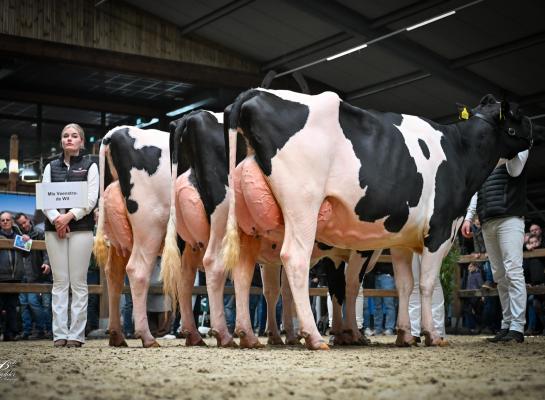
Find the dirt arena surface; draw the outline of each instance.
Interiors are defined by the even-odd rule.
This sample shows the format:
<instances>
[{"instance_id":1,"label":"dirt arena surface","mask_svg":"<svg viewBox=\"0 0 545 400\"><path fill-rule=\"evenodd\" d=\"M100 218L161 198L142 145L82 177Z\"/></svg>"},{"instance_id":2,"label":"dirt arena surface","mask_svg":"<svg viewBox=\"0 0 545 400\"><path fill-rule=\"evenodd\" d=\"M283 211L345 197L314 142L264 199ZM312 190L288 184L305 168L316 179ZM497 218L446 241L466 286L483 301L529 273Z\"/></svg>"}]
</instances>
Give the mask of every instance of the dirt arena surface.
<instances>
[{"instance_id":1,"label":"dirt arena surface","mask_svg":"<svg viewBox=\"0 0 545 400\"><path fill-rule=\"evenodd\" d=\"M53 348L52 341L0 342L0 399L197 399L201 400L224 399L364 399L486 399L545 399L545 336L530 337L522 344L495 345L486 343L483 336L450 336L450 348L395 348L392 337L373 338L374 346L336 348L326 352L312 352L300 347L269 347L259 350L242 350L209 348L185 348L180 340L161 340L161 349L142 349L138 340L129 341L130 348L109 348L106 340L89 340L83 348ZM15 380L6 378L11 372Z\"/></svg>"}]
</instances>

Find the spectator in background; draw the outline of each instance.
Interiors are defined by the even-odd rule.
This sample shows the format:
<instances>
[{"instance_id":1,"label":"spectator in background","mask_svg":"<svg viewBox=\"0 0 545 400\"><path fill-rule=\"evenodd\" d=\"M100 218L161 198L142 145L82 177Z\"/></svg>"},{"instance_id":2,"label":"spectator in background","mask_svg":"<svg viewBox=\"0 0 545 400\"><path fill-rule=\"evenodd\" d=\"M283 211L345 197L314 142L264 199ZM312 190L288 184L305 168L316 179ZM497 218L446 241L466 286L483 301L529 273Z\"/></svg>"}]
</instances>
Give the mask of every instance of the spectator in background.
<instances>
[{"instance_id":1,"label":"spectator in background","mask_svg":"<svg viewBox=\"0 0 545 400\"><path fill-rule=\"evenodd\" d=\"M395 301L393 297L377 297L375 300L375 329L374 334L377 336L382 334L385 335L393 335L396 323L396 312ZM374 269L375 277L375 288L388 290L395 289L395 283L393 275L393 267L391 263L377 263Z\"/></svg>"},{"instance_id":2,"label":"spectator in background","mask_svg":"<svg viewBox=\"0 0 545 400\"><path fill-rule=\"evenodd\" d=\"M541 325L541 331L545 327L545 323L543 309L543 304L545 296L541 295L529 295L527 300L528 316L528 326L525 335L537 335L540 331L537 325ZM525 280L527 287L539 286L545 284L545 257L533 257L529 258L525 258L523 264ZM526 247L528 251L533 251L541 247L541 242L538 236L534 234L530 234L530 238Z\"/></svg>"},{"instance_id":3,"label":"spectator in background","mask_svg":"<svg viewBox=\"0 0 545 400\"><path fill-rule=\"evenodd\" d=\"M0 282L5 283L19 283L23 278L26 266L30 261L28 254L22 250L13 248L9 249L0 249ZM18 332L17 310L18 298L18 293L0 293L0 310L4 310L6 314L6 329L3 334L4 336L4 341L10 341L15 340ZM16 235L21 235L20 231L15 225L11 213L7 212L0 212L0 239L8 239L13 241Z\"/></svg>"},{"instance_id":4,"label":"spectator in background","mask_svg":"<svg viewBox=\"0 0 545 400\"><path fill-rule=\"evenodd\" d=\"M59 158L53 160L44 169L42 182L86 182L87 188L86 208L48 209L43 211L47 215L45 240L48 253L50 258L53 276L52 302L54 347L81 347L85 340L85 329L87 317L88 289L86 278L93 244L93 232L94 224L92 212L97 203L99 180L98 167L92 160L83 157L80 153L84 148L85 138L83 129L79 125L71 123L65 126L61 133L61 144L63 151ZM68 324L69 295L70 289L72 294L70 327Z\"/></svg>"},{"instance_id":5,"label":"spectator in background","mask_svg":"<svg viewBox=\"0 0 545 400\"><path fill-rule=\"evenodd\" d=\"M477 324L480 323L483 299L478 297L463 298L463 319L470 334L478 334ZM476 290L481 288L483 282L481 270L479 266L476 262L472 262L468 266L465 276L463 280L462 289Z\"/></svg>"},{"instance_id":6,"label":"spectator in background","mask_svg":"<svg viewBox=\"0 0 545 400\"><path fill-rule=\"evenodd\" d=\"M532 224L529 229L530 236L531 235L535 236L538 238L541 243L542 239L542 231L541 227L537 224Z\"/></svg>"},{"instance_id":7,"label":"spectator in background","mask_svg":"<svg viewBox=\"0 0 545 400\"><path fill-rule=\"evenodd\" d=\"M51 293L19 293L19 300L22 310L22 314L23 330L22 339L39 339L52 338L51 331ZM45 250L32 250L29 255L30 263L27 263L27 267L22 281L29 283L35 283L50 284L52 281L48 255ZM29 218L23 213L19 213L15 215L15 220L23 235L24 240L44 240L45 236L44 232L34 226ZM36 332L32 334L32 330L33 320L36 327Z\"/></svg>"}]
</instances>

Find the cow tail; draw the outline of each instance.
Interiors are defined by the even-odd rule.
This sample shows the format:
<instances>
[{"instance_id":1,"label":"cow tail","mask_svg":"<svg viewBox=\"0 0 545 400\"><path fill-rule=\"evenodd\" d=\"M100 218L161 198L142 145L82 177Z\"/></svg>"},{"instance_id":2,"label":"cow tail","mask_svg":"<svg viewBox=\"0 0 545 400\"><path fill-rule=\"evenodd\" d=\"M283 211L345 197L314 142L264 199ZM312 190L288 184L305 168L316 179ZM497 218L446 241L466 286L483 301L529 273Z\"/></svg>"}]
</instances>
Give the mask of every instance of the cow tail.
<instances>
[{"instance_id":1,"label":"cow tail","mask_svg":"<svg viewBox=\"0 0 545 400\"><path fill-rule=\"evenodd\" d=\"M178 302L178 289L181 282L182 275L181 262L181 256L177 241L175 195L176 197L176 184L178 165L178 144L180 140L180 135L181 129L176 129L176 126L173 122L170 129L173 140L171 140L172 151L171 152L172 157L170 207L170 212L164 246L161 259L161 267L160 278L163 283L163 291L165 295L169 296L172 302L172 309L175 314Z\"/></svg>"},{"instance_id":2,"label":"cow tail","mask_svg":"<svg viewBox=\"0 0 545 400\"><path fill-rule=\"evenodd\" d=\"M109 250L104 233L105 216L104 201L105 170L106 166L105 161L106 153L109 148L109 137L108 133L101 142L99 154L99 177L100 183L99 206L99 218L93 247L93 251L97 265L104 268L108 260L108 254Z\"/></svg>"}]
</instances>

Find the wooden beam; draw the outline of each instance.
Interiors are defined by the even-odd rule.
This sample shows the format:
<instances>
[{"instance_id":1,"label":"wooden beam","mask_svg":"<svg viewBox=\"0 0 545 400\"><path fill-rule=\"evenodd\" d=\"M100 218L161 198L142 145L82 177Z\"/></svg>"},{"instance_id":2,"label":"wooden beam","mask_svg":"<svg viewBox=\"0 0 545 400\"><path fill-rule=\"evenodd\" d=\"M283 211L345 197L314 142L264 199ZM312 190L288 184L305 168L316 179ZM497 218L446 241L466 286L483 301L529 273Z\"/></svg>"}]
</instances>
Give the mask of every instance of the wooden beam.
<instances>
[{"instance_id":1,"label":"wooden beam","mask_svg":"<svg viewBox=\"0 0 545 400\"><path fill-rule=\"evenodd\" d=\"M126 114L145 117L155 117L163 115L169 109L160 108L152 106L129 103L124 99L119 99L116 101L110 97L106 98L88 98L80 96L73 96L64 94L50 93L35 91L0 89L0 98L8 100L53 105L73 108L94 110L95 111L102 111L119 114Z\"/></svg>"},{"instance_id":2,"label":"wooden beam","mask_svg":"<svg viewBox=\"0 0 545 400\"><path fill-rule=\"evenodd\" d=\"M17 57L22 57L35 60L62 62L101 70L114 71L165 80L191 83L208 86L239 87L245 88L254 87L261 81L260 75L256 74L204 65L118 52L74 45L59 43L37 39L33 39L10 35L0 34L0 54Z\"/></svg>"}]
</instances>

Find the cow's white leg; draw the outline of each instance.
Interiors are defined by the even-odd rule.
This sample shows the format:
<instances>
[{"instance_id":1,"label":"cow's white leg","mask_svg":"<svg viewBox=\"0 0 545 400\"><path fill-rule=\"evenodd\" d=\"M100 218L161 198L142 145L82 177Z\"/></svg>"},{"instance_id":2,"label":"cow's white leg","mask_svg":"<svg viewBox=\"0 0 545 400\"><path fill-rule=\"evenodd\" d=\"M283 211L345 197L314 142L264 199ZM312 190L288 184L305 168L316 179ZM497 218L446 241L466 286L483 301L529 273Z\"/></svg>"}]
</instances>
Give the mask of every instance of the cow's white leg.
<instances>
[{"instance_id":1,"label":"cow's white leg","mask_svg":"<svg viewBox=\"0 0 545 400\"><path fill-rule=\"evenodd\" d=\"M234 341L232 336L229 332L226 323L224 308L224 301L223 301L226 276L223 265L219 263L219 260L207 261L205 255L205 260L203 260L206 276L207 291L209 296L210 316L211 326L210 335L216 338L218 347L238 347Z\"/></svg>"},{"instance_id":2,"label":"cow's white leg","mask_svg":"<svg viewBox=\"0 0 545 400\"><path fill-rule=\"evenodd\" d=\"M282 268L281 288L282 298L282 321L284 330L286 333L286 339L285 341L287 345L300 345L300 338L295 329L294 320L296 318L296 314L293 296L286 273L285 268Z\"/></svg>"},{"instance_id":3,"label":"cow's white leg","mask_svg":"<svg viewBox=\"0 0 545 400\"><path fill-rule=\"evenodd\" d=\"M108 252L108 259L105 268L105 274L107 279L109 308L109 323L108 327L109 335L109 345L116 347L126 347L127 345L122 331L120 317L120 297L124 283L125 267L127 263L128 257L123 258L117 254L116 250L111 246Z\"/></svg>"},{"instance_id":4,"label":"cow's white leg","mask_svg":"<svg viewBox=\"0 0 545 400\"><path fill-rule=\"evenodd\" d=\"M397 324L397 338L395 342L397 346L406 346L417 345L411 334L411 329L409 315L409 298L413 288L412 263L413 252L409 249L403 248L391 248L392 263L394 268L394 275L396 287L398 291L399 301Z\"/></svg>"},{"instance_id":5,"label":"cow's white leg","mask_svg":"<svg viewBox=\"0 0 545 400\"><path fill-rule=\"evenodd\" d=\"M284 343L279 333L276 317L276 306L278 302L280 293L280 274L281 265L267 264L262 267L261 270L263 286L263 293L266 300L267 308L267 323L268 345L283 345Z\"/></svg>"},{"instance_id":6,"label":"cow's white leg","mask_svg":"<svg viewBox=\"0 0 545 400\"><path fill-rule=\"evenodd\" d=\"M159 345L150 332L147 317L147 297L151 275L157 261L157 255L163 237L155 238L148 237L147 243L135 240L132 252L127 265L127 273L129 278L133 303L133 310L135 329L135 333L142 341L144 347L159 347Z\"/></svg>"},{"instance_id":7,"label":"cow's white leg","mask_svg":"<svg viewBox=\"0 0 545 400\"><path fill-rule=\"evenodd\" d=\"M451 246L450 240L440 247L436 252L432 253L425 248L422 255L422 259L419 285L421 297L421 328L425 338L425 344L428 346L442 346L449 345L447 341L442 339L440 335L435 328L432 315L432 297L434 290L435 283L439 274L442 261L448 252Z\"/></svg>"},{"instance_id":8,"label":"cow's white leg","mask_svg":"<svg viewBox=\"0 0 545 400\"><path fill-rule=\"evenodd\" d=\"M253 332L249 310L249 299L251 283L255 269L255 265L260 246L260 240L247 235L241 234L241 252L239 260L239 264L232 272L236 295L236 320L235 331L240 339L240 348L261 348L263 346Z\"/></svg>"},{"instance_id":9,"label":"cow's white leg","mask_svg":"<svg viewBox=\"0 0 545 400\"><path fill-rule=\"evenodd\" d=\"M343 336L348 337L348 344L368 345L369 341L360 333L357 326L355 309L357 296L361 286L359 279L359 274L365 259L362 255L355 251L352 251L350 257L347 267L345 270L346 288L346 303L345 308L346 312L343 321Z\"/></svg>"},{"instance_id":10,"label":"cow's white leg","mask_svg":"<svg viewBox=\"0 0 545 400\"><path fill-rule=\"evenodd\" d=\"M182 255L182 268L181 281L178 287L178 296L182 323L181 332L186 340L186 346L206 346L196 326L192 308L192 289L194 285L197 268L197 264L195 261L195 257L192 257L192 251L187 244Z\"/></svg>"},{"instance_id":11,"label":"cow's white leg","mask_svg":"<svg viewBox=\"0 0 545 400\"><path fill-rule=\"evenodd\" d=\"M284 241L281 252L281 257L291 289L299 321L301 335L305 340L307 348L315 350L329 348L319 333L312 312L309 299L309 271L310 257L314 243L317 218L320 203L314 207L310 204L305 204L304 199L300 204L307 208L299 210L292 210L288 213L284 212L286 225Z\"/></svg>"}]
</instances>

